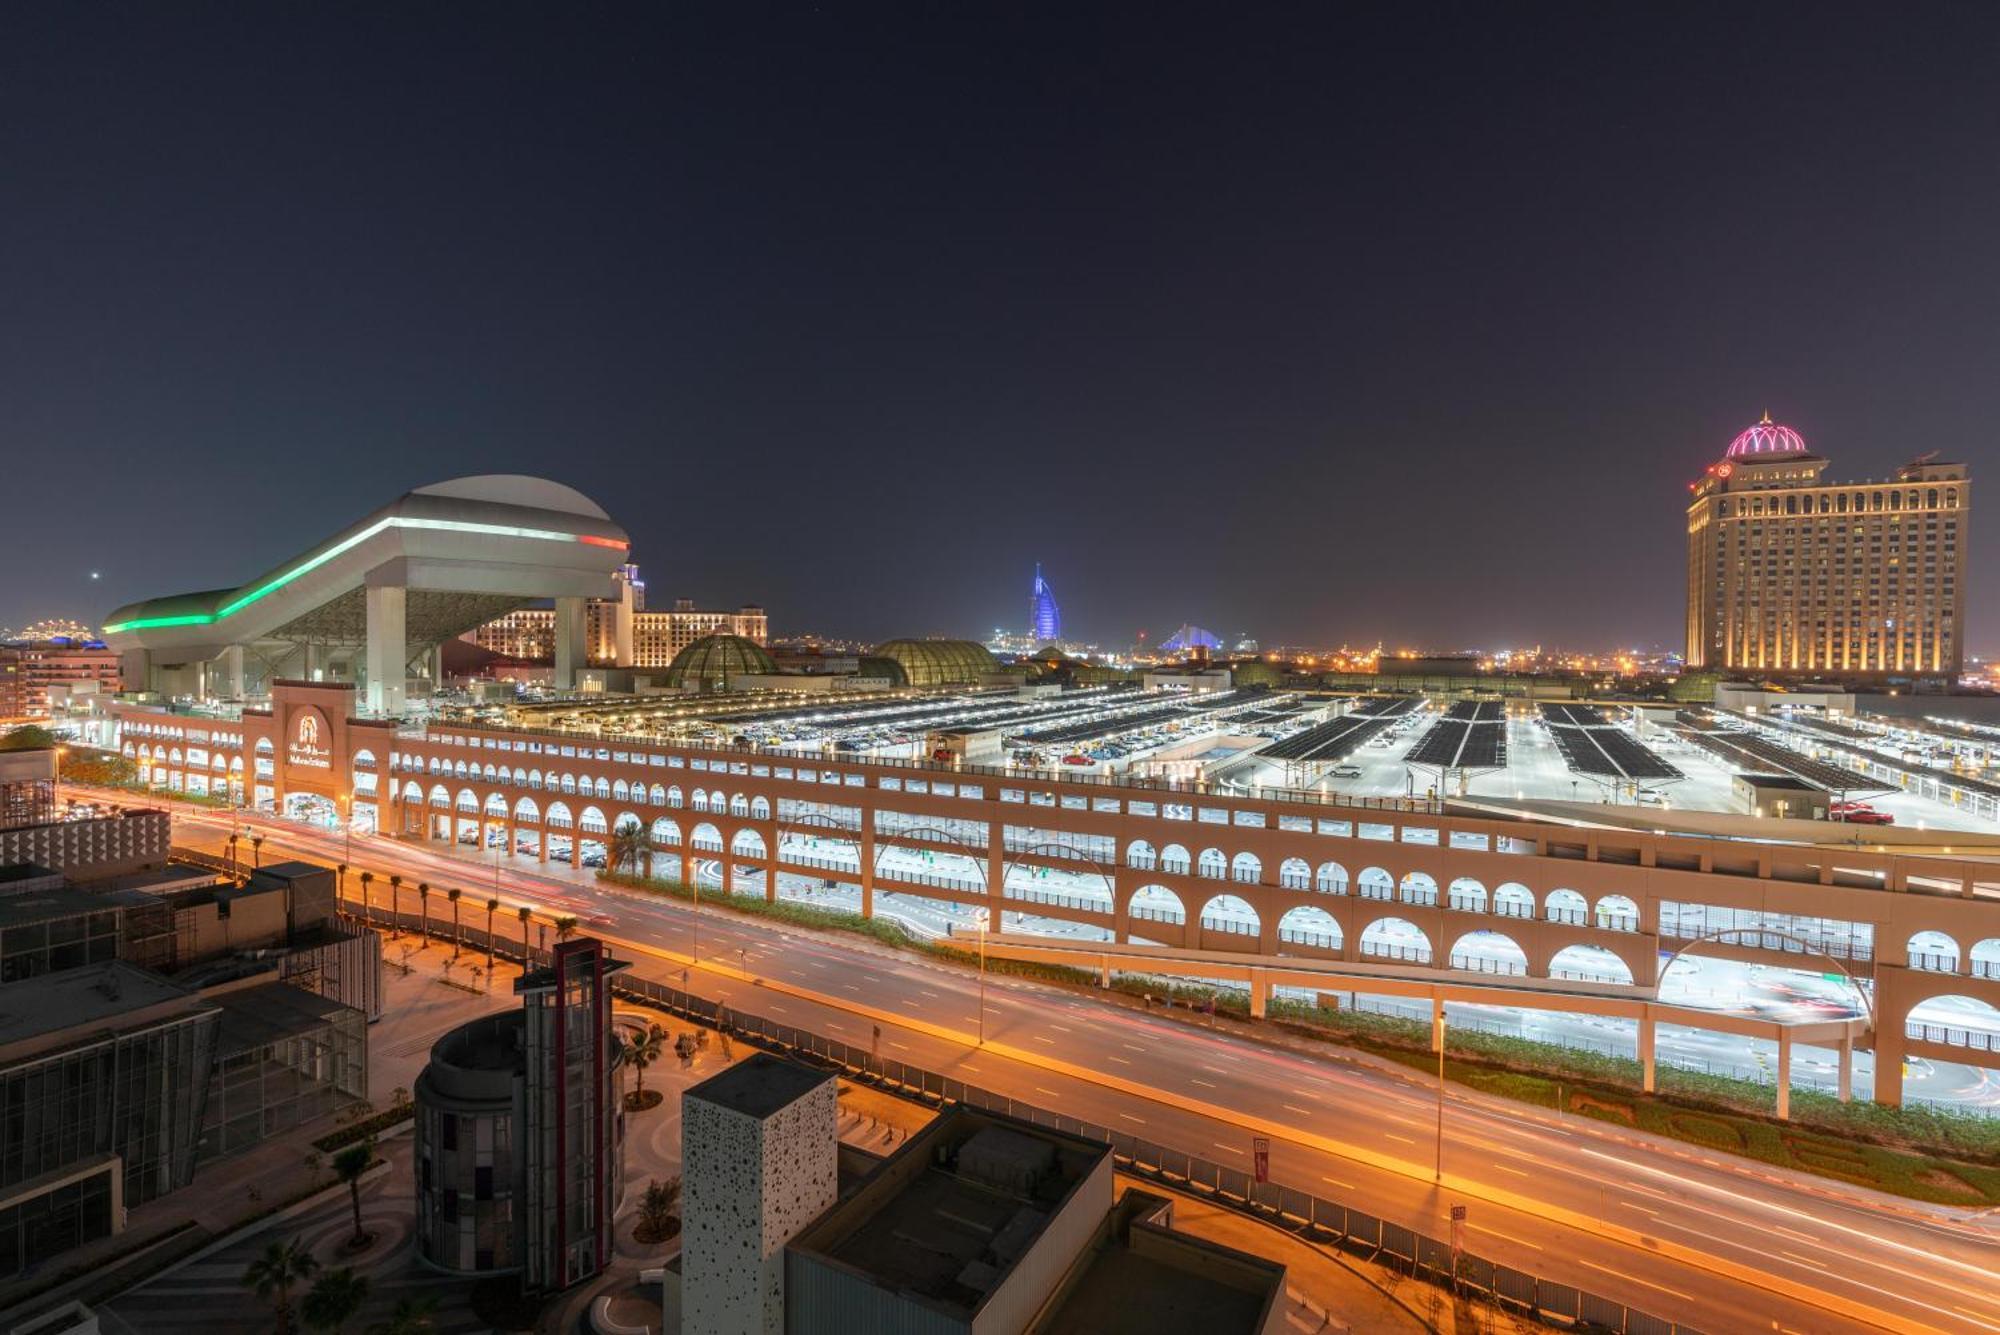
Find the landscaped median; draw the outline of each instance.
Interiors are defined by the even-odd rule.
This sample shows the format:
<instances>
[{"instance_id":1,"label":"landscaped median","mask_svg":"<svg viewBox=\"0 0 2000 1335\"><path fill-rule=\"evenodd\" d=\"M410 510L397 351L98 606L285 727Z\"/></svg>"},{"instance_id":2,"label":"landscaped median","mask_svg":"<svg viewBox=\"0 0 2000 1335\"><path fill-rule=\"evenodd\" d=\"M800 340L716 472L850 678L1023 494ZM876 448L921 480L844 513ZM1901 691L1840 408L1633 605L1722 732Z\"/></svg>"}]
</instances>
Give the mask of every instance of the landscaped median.
<instances>
[{"instance_id":1,"label":"landscaped median","mask_svg":"<svg viewBox=\"0 0 2000 1335\"><path fill-rule=\"evenodd\" d=\"M1973 1207L2000 1205L2000 1120L1859 1102L1843 1103L1818 1091L1794 1089L1789 1123L1776 1120L1773 1089L1750 1082L1659 1067L1656 1094L1643 1093L1640 1065L1634 1060L1584 1053L1526 1039L1447 1029L1446 1077L1478 1091L1591 1118L1790 1169L1937 1204ZM1351 1046L1431 1074L1437 1067L1427 1022L1318 1007L1273 998L1266 1023L1289 1032ZM701 894L703 904L809 928L855 933L898 948L971 966L974 952L919 939L897 923L821 906L714 891ZM1112 979L1113 989L1248 1019L1245 993L1153 977L1120 974ZM1098 978L1088 969L988 958L987 970L1095 991ZM629 888L691 901L695 893L681 882L602 871L599 878Z\"/></svg>"}]
</instances>

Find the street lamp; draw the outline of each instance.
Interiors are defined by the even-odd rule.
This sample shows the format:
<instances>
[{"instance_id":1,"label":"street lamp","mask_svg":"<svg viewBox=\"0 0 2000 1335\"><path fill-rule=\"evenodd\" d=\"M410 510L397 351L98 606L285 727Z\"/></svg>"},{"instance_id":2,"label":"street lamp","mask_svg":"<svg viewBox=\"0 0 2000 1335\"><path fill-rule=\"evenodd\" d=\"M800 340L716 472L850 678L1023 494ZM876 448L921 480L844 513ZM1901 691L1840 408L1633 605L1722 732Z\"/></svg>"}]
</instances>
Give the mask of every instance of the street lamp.
<instances>
[{"instance_id":1,"label":"street lamp","mask_svg":"<svg viewBox=\"0 0 2000 1335\"><path fill-rule=\"evenodd\" d=\"M990 910L982 907L975 911L974 920L978 930L978 972L979 982L978 1005L978 1046L983 1047L986 1006L985 997L986 934L990 924Z\"/></svg>"},{"instance_id":2,"label":"street lamp","mask_svg":"<svg viewBox=\"0 0 2000 1335\"><path fill-rule=\"evenodd\" d=\"M1434 991L1435 1016L1434 1037L1438 1055L1437 1080L1436 1148L1434 1168L1434 1181L1441 1184L1442 1179L1445 1096L1445 1010L1441 995Z\"/></svg>"}]
</instances>

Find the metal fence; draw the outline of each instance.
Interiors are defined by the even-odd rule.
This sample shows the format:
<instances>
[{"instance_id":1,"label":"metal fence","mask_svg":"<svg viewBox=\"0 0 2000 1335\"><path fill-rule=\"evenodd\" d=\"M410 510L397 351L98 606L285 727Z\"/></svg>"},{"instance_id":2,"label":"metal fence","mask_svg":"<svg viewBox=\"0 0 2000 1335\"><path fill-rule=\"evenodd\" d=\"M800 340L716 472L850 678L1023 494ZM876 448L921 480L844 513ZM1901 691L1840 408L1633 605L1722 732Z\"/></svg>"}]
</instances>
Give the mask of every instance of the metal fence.
<instances>
[{"instance_id":1,"label":"metal fence","mask_svg":"<svg viewBox=\"0 0 2000 1335\"><path fill-rule=\"evenodd\" d=\"M1449 1243L1312 1193L1275 1182L1257 1182L1252 1173L1045 1108L838 1040L732 1008L663 982L627 973L614 984L618 994L769 1050L833 1070L848 1078L933 1107L961 1104L1109 1143L1120 1171L1195 1194L1284 1229L1309 1242L1327 1245L1551 1326L1607 1332L1611 1335L1699 1335L1698 1331L1613 1300L1451 1248ZM505 920L497 920L490 942L481 913L465 915L454 936L452 923L378 906L367 916L370 924L412 930L426 926L428 935L519 964L524 949L517 919L511 940ZM546 947L539 943L525 951L532 965L548 962Z\"/></svg>"}]
</instances>

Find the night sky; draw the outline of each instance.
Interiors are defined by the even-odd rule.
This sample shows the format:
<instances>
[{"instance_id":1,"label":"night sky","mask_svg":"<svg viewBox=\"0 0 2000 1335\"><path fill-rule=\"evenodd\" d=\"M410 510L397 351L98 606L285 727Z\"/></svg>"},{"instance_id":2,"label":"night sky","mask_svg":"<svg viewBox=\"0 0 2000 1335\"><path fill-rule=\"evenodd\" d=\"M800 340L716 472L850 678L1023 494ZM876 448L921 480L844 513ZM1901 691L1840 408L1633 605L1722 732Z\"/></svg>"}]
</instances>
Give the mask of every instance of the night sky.
<instances>
[{"instance_id":1,"label":"night sky","mask_svg":"<svg viewBox=\"0 0 2000 1335\"><path fill-rule=\"evenodd\" d=\"M627 6L48 4L11 7L0 56L0 626L244 580L416 485L473 472L538 472L594 495L631 533L653 597L767 605L775 634L976 634L1024 622L1033 561L1044 562L1072 635L1118 646L1185 621L1291 644L1679 644L1686 484L1764 409L1800 430L1840 477L1875 477L1931 447L1992 470L2000 374L2000 5L1674 5L750 4ZM2000 594L1983 521L1973 530L1969 646L2000 648Z\"/></svg>"}]
</instances>

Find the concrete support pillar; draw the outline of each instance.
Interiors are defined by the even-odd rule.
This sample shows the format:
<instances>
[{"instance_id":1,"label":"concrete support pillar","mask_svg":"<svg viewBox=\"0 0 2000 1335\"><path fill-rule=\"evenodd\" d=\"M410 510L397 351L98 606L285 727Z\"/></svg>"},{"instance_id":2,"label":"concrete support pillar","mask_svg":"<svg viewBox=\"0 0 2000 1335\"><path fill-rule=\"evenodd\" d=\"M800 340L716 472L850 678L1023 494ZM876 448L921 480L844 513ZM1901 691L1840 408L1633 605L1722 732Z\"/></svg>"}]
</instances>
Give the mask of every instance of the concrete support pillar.
<instances>
[{"instance_id":1,"label":"concrete support pillar","mask_svg":"<svg viewBox=\"0 0 2000 1335\"><path fill-rule=\"evenodd\" d=\"M1098 986L1102 989L1108 989L1111 984L1111 964L1109 956L1101 956L1100 963Z\"/></svg>"},{"instance_id":2,"label":"concrete support pillar","mask_svg":"<svg viewBox=\"0 0 2000 1335\"><path fill-rule=\"evenodd\" d=\"M862 826L857 839L858 873L860 892L861 913L864 918L872 918L874 914L875 879L875 863L877 852L876 836L871 812L864 810Z\"/></svg>"},{"instance_id":3,"label":"concrete support pillar","mask_svg":"<svg viewBox=\"0 0 2000 1335\"><path fill-rule=\"evenodd\" d=\"M244 698L246 689L245 682L244 649L242 645L231 645L224 651L223 660L224 686L231 699L240 700Z\"/></svg>"},{"instance_id":4,"label":"concrete support pillar","mask_svg":"<svg viewBox=\"0 0 2000 1335\"><path fill-rule=\"evenodd\" d=\"M1844 1103L1852 1100L1853 1054L1853 1045L1852 1036L1843 1037L1837 1047L1838 1057L1838 1099Z\"/></svg>"},{"instance_id":5,"label":"concrete support pillar","mask_svg":"<svg viewBox=\"0 0 2000 1335\"><path fill-rule=\"evenodd\" d=\"M988 908L991 917L990 930L996 932L1003 931L1005 895L1005 882L1007 870L1003 823L991 822L988 827L987 873L986 877Z\"/></svg>"},{"instance_id":6,"label":"concrete support pillar","mask_svg":"<svg viewBox=\"0 0 2000 1335\"><path fill-rule=\"evenodd\" d=\"M434 691L442 689L445 683L445 670L443 660L442 644L433 646L429 653L429 663L432 686Z\"/></svg>"},{"instance_id":7,"label":"concrete support pillar","mask_svg":"<svg viewBox=\"0 0 2000 1335\"><path fill-rule=\"evenodd\" d=\"M1778 1058L1776 1078L1776 1115L1779 1120L1789 1120L1792 1049L1792 1042L1788 1028L1780 1028L1778 1039Z\"/></svg>"},{"instance_id":8,"label":"concrete support pillar","mask_svg":"<svg viewBox=\"0 0 2000 1335\"><path fill-rule=\"evenodd\" d=\"M578 672L587 664L586 619L586 600L580 596L557 597L554 601L554 685L559 691L576 688Z\"/></svg>"},{"instance_id":9,"label":"concrete support pillar","mask_svg":"<svg viewBox=\"0 0 2000 1335\"><path fill-rule=\"evenodd\" d=\"M1267 974L1262 969L1252 969L1249 981L1249 1013L1252 1019L1262 1019L1266 1017L1270 990L1270 985Z\"/></svg>"},{"instance_id":10,"label":"concrete support pillar","mask_svg":"<svg viewBox=\"0 0 2000 1335\"><path fill-rule=\"evenodd\" d=\"M1656 1091L1656 1025L1649 1006L1643 1008L1638 1024L1638 1055L1642 1070L1642 1089L1648 1094Z\"/></svg>"},{"instance_id":11,"label":"concrete support pillar","mask_svg":"<svg viewBox=\"0 0 2000 1335\"><path fill-rule=\"evenodd\" d=\"M366 680L365 708L379 716L397 716L403 712L407 670L406 607L407 591L401 586L370 586L365 591L366 617L366 645L364 665Z\"/></svg>"}]
</instances>

